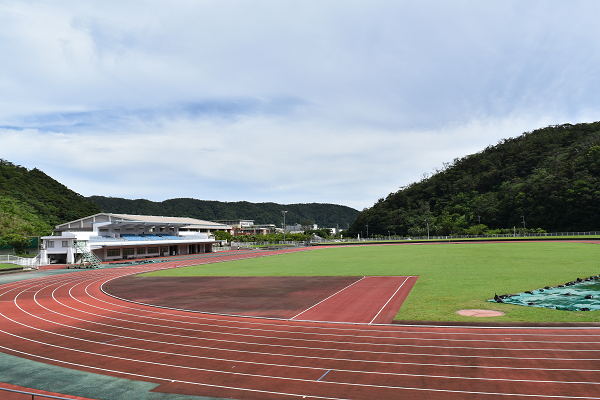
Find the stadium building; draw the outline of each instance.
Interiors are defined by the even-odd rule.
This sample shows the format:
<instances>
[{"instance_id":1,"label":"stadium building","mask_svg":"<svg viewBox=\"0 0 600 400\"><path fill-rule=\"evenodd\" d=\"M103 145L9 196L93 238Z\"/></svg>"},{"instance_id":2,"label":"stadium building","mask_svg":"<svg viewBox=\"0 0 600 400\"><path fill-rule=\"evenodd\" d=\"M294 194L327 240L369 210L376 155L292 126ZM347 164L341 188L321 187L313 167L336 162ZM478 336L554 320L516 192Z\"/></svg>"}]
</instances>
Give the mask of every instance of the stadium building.
<instances>
[{"instance_id":1,"label":"stadium building","mask_svg":"<svg viewBox=\"0 0 600 400\"><path fill-rule=\"evenodd\" d=\"M166 217L105 213L100 213L56 226L52 235L43 237L40 255L41 263L64 263L71 264L77 262L77 252L91 252L101 261L109 261L205 253L212 252L215 239L210 236L216 231L226 231L233 234L233 227L223 224L190 218Z\"/></svg>"}]
</instances>

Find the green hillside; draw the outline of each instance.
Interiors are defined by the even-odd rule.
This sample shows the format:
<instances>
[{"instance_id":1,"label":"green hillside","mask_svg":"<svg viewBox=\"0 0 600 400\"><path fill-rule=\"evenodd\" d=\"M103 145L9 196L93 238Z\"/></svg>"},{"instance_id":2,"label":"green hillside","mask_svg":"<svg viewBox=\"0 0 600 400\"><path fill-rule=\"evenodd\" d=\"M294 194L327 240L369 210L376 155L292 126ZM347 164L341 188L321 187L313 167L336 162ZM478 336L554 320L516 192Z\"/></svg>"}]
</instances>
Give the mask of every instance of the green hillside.
<instances>
[{"instance_id":1,"label":"green hillside","mask_svg":"<svg viewBox=\"0 0 600 400\"><path fill-rule=\"evenodd\" d=\"M528 230L539 228L549 231L600 231L600 122L557 125L524 133L518 137L506 139L488 147L481 152L456 159L434 174L402 188L398 191L380 199L374 206L362 212L350 228L351 234L366 233L367 225L369 234L426 235L426 219L432 235L465 234L477 234L487 230L499 232L503 229L523 228L523 216Z\"/></svg>"},{"instance_id":2,"label":"green hillside","mask_svg":"<svg viewBox=\"0 0 600 400\"><path fill-rule=\"evenodd\" d=\"M0 159L0 238L9 234L28 235L40 235L49 234L54 226L58 224L100 212L97 205L58 182L36 168L29 170L24 167L15 165L8 161Z\"/></svg>"},{"instance_id":3,"label":"green hillside","mask_svg":"<svg viewBox=\"0 0 600 400\"><path fill-rule=\"evenodd\" d=\"M359 214L357 210L346 206L314 203L310 204L293 204L285 205L273 203L225 202L201 200L186 198L171 199L160 202L155 202L143 199L132 200L99 196L90 196L91 200L95 201L104 212L132 214L188 217L212 221L216 220L239 219L255 220L255 224L273 224L280 226L283 218L281 211L287 210L286 219L286 225L297 224L309 220L323 227L334 227L347 228L348 224L352 223Z\"/></svg>"}]
</instances>

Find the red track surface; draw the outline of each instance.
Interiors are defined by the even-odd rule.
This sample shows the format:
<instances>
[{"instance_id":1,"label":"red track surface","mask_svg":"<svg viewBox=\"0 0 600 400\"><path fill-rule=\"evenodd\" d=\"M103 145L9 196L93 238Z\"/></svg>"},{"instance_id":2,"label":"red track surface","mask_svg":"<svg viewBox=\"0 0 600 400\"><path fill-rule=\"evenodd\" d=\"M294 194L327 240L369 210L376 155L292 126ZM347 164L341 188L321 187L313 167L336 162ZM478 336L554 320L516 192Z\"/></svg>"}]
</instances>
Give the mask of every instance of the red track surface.
<instances>
[{"instance_id":1,"label":"red track surface","mask_svg":"<svg viewBox=\"0 0 600 400\"><path fill-rule=\"evenodd\" d=\"M307 310L291 318L292 320L311 321L319 321L368 324L391 323L405 298L416 281L418 277L402 277L364 277Z\"/></svg>"},{"instance_id":2,"label":"red track surface","mask_svg":"<svg viewBox=\"0 0 600 400\"><path fill-rule=\"evenodd\" d=\"M156 391L240 399L314 398L339 399L461 399L600 398L600 343L597 328L546 328L528 329L334 324L227 317L159 309L110 298L101 291L101 284L118 276L164 267L164 264L87 271L0 285L0 352L60 366L131 379L160 383Z\"/></svg>"}]
</instances>

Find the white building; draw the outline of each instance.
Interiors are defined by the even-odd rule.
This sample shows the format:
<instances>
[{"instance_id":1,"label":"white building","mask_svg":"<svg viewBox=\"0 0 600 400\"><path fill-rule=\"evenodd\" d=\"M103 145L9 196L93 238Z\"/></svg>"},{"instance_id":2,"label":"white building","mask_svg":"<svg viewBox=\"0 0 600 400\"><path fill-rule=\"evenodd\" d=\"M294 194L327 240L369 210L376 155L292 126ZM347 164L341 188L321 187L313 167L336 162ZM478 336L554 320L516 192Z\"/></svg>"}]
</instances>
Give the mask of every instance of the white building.
<instances>
[{"instance_id":1,"label":"white building","mask_svg":"<svg viewBox=\"0 0 600 400\"><path fill-rule=\"evenodd\" d=\"M127 259L141 259L151 257L193 254L212 252L212 246L216 241L209 236L216 231L227 231L232 233L232 226L190 218L166 217L120 214L100 213L56 226L53 235L43 237L40 255L42 263L74 263L76 259L75 242L91 251L102 261L109 261Z\"/></svg>"}]
</instances>

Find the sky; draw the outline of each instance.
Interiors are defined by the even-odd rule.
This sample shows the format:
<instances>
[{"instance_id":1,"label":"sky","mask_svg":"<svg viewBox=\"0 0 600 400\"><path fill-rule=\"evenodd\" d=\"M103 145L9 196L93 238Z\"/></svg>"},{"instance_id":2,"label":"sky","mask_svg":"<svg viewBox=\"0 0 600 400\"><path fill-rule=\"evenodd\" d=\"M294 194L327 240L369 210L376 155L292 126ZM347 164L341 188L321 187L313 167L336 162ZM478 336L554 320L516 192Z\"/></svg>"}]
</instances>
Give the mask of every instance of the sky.
<instances>
[{"instance_id":1,"label":"sky","mask_svg":"<svg viewBox=\"0 0 600 400\"><path fill-rule=\"evenodd\" d=\"M31 169L36 167L83 196L98 195L158 201L187 197L205 200L292 203L332 203L362 209L443 166L444 162L478 152L500 140L550 125L600 121L600 1L517 0L320 1L184 0L22 1L0 0L0 158Z\"/></svg>"}]
</instances>

